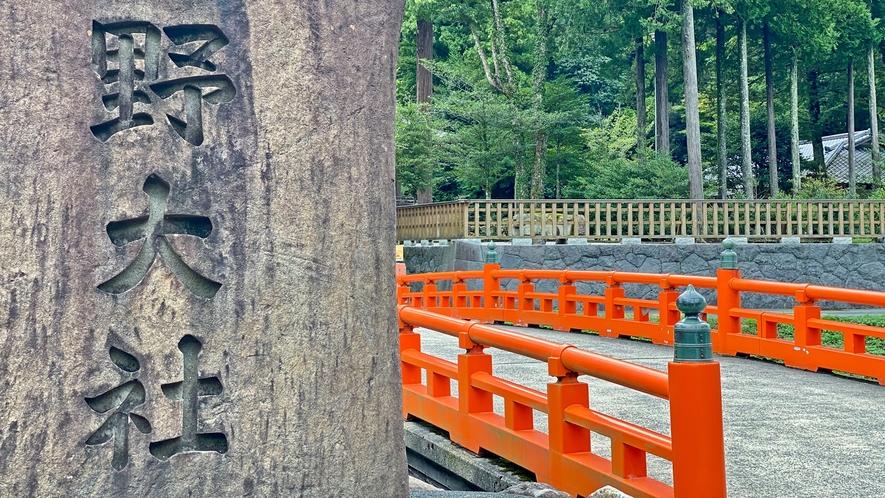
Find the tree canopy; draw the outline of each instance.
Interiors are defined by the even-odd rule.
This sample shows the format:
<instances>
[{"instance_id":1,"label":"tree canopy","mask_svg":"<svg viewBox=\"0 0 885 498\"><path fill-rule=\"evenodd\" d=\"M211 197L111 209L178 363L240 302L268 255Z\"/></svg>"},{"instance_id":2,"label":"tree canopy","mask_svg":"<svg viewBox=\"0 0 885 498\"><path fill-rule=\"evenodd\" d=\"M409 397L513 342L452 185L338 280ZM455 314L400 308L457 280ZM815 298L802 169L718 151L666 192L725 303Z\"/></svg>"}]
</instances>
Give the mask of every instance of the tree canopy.
<instances>
[{"instance_id":1,"label":"tree canopy","mask_svg":"<svg viewBox=\"0 0 885 498\"><path fill-rule=\"evenodd\" d=\"M877 109L874 84L885 60L885 2L855 0L407 0L397 75L397 183L406 197L431 188L434 201L469 198L687 197L689 184L702 185L706 197L758 195L801 196L800 181L834 182L823 163L822 136L845 133L850 115L857 130L870 128ZM433 73L430 105L416 105L419 23L432 24L432 58L420 62ZM741 31L746 28L746 102L742 102ZM798 139L814 144L815 161L798 156ZM878 187L877 180L864 179L857 195L864 196ZM854 74L855 101L848 102L848 74ZM689 172L689 162L700 161L701 170Z\"/></svg>"}]
</instances>

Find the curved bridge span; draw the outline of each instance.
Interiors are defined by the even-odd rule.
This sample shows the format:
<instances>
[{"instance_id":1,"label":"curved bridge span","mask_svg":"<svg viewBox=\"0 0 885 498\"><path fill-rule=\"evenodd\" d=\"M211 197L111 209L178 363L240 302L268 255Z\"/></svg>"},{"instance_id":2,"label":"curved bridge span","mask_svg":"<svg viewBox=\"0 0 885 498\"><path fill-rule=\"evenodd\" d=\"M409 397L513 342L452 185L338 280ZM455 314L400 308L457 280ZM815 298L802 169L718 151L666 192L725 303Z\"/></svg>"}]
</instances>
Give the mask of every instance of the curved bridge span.
<instances>
[{"instance_id":1,"label":"curved bridge span","mask_svg":"<svg viewBox=\"0 0 885 498\"><path fill-rule=\"evenodd\" d=\"M548 482L576 496L586 496L600 485L613 485L635 496L715 497L818 496L885 496L881 472L885 458L885 416L885 355L881 354L885 329L822 318L818 300L835 300L884 311L885 293L813 285L742 279L725 253L716 277L600 271L540 270L501 270L492 252L484 270L397 276L404 389L404 416L415 416L449 431L452 441L474 451L490 451L530 469L541 482ZM674 342L680 345L680 309L694 315L676 302L681 289L689 283L716 293L717 303L703 312L717 318L706 348L719 354L704 365L674 361ZM741 295L749 292L788 295L796 299L795 308L781 312L742 308ZM631 298L622 284L659 286L658 300ZM605 283L600 295L578 292L581 280ZM558 280L557 292L535 292L537 280ZM517 290L503 290L504 279L518 280Z\"/></svg>"},{"instance_id":2,"label":"curved bridge span","mask_svg":"<svg viewBox=\"0 0 885 498\"><path fill-rule=\"evenodd\" d=\"M885 482L881 479L885 457L885 416L885 387L836 375L786 368L776 363L752 359L717 356L721 369L723 422L727 493L729 497L885 497ZM670 436L669 409L665 400L590 377L582 377L589 385L590 408ZM588 334L559 332L547 329L498 326L545 339L574 345L584 349L663 371L674 356L672 348L643 341L622 339L618 340ZM543 363L497 349L486 350L493 358L493 375L544 392L551 379ZM426 329L418 329L423 351L453 363L462 352L455 338ZM648 475L672 485L672 464L651 455L648 459ZM591 452L607 459L612 458L610 440L599 433L591 433ZM536 411L533 419L538 430L547 431L547 417ZM496 399L495 411L503 415L504 404ZM453 394L458 395L457 383L453 383Z\"/></svg>"}]
</instances>

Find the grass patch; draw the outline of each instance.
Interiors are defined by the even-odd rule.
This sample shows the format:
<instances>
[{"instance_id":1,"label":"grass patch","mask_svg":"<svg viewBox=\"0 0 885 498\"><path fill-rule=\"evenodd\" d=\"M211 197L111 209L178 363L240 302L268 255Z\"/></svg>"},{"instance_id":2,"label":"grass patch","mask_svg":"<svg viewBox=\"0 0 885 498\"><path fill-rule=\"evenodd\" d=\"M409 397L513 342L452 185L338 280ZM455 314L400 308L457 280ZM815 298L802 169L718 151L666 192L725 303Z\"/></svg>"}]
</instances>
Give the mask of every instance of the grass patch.
<instances>
[{"instance_id":1,"label":"grass patch","mask_svg":"<svg viewBox=\"0 0 885 498\"><path fill-rule=\"evenodd\" d=\"M575 332L589 335L593 335L597 336L599 335L598 331L592 330L580 330L574 331L573 329L573 332Z\"/></svg>"},{"instance_id":2,"label":"grass patch","mask_svg":"<svg viewBox=\"0 0 885 498\"><path fill-rule=\"evenodd\" d=\"M885 328L885 315L834 316L825 314L821 319L831 321ZM821 337L821 345L840 349L844 348L844 337L841 332L822 330ZM885 338L866 337L866 346L868 354L880 355L885 356ZM794 329L792 325L778 323L777 328L777 338L792 341L794 337ZM741 334L757 335L757 321L753 319L741 319ZM716 328L718 323L717 317L709 317L708 322L712 328Z\"/></svg>"}]
</instances>

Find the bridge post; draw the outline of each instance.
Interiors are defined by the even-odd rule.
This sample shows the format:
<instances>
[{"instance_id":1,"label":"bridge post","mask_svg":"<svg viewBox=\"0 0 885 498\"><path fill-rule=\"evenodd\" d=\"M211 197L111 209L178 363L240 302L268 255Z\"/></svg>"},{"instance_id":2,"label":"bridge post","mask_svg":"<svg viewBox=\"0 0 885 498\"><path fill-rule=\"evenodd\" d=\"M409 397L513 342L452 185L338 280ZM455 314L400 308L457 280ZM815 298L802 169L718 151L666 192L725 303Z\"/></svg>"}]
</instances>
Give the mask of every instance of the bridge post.
<instances>
[{"instance_id":1,"label":"bridge post","mask_svg":"<svg viewBox=\"0 0 885 498\"><path fill-rule=\"evenodd\" d=\"M615 320L617 320L625 318L625 313L624 306L615 304L615 299L621 299L625 297L625 292L618 282L615 281L612 275L606 277L606 286L604 298L605 314L605 324L606 329L598 331L599 335L607 337L620 337L617 331L618 325Z\"/></svg>"},{"instance_id":2,"label":"bridge post","mask_svg":"<svg viewBox=\"0 0 885 498\"><path fill-rule=\"evenodd\" d=\"M493 412L493 396L490 392L473 387L471 379L474 373L483 372L492 375L492 356L485 353L482 345L474 343L468 335L469 326L459 334L459 348L465 349L465 353L458 356L458 379L459 431L449 433L452 441L476 453L480 453L481 448L480 443L484 437L482 425L472 423L470 414Z\"/></svg>"},{"instance_id":3,"label":"bridge post","mask_svg":"<svg viewBox=\"0 0 885 498\"><path fill-rule=\"evenodd\" d=\"M796 293L797 305L793 308L794 314L794 342L796 349L792 350L790 357L784 358L785 365L813 371L817 371L819 367L819 358L813 350L810 355L806 348L810 346L821 346L822 330L818 327L809 326L808 321L814 319L820 319L821 315L820 307L802 290ZM865 353L865 338L861 336L844 334L844 350L861 354Z\"/></svg>"},{"instance_id":4,"label":"bridge post","mask_svg":"<svg viewBox=\"0 0 885 498\"><path fill-rule=\"evenodd\" d=\"M558 306L556 322L553 326L554 330L563 331L568 331L572 330L571 324L572 318L577 309L576 302L568 299L568 295L577 293L577 289L573 282L562 276L558 290L558 298L557 302Z\"/></svg>"},{"instance_id":5,"label":"bridge post","mask_svg":"<svg viewBox=\"0 0 885 498\"><path fill-rule=\"evenodd\" d=\"M712 339L713 348L718 353L734 356L738 350L734 344L729 345L730 334L739 334L741 330L740 318L730 316L730 309L741 307L741 299L740 292L730 289L730 282L734 279L739 279L741 275L737 265L737 255L733 250L735 243L732 239L728 238L721 242L724 248L720 258L720 267L717 271L717 297L718 319L717 332Z\"/></svg>"},{"instance_id":6,"label":"bridge post","mask_svg":"<svg viewBox=\"0 0 885 498\"><path fill-rule=\"evenodd\" d=\"M400 320L399 323L400 332L399 337L399 344L400 358L402 358L402 353L407 350L412 349L418 351L422 350L420 345L421 339L420 334L414 332L412 326L405 323ZM401 373L403 385L417 384L421 384L422 380L422 371L421 367L407 363L401 360ZM408 410L405 402L403 405L403 418L408 417Z\"/></svg>"},{"instance_id":7,"label":"bridge post","mask_svg":"<svg viewBox=\"0 0 885 498\"><path fill-rule=\"evenodd\" d=\"M673 458L674 493L676 498L714 498L726 496L725 464L720 372L719 363L713 360L709 325L699 318L706 306L706 300L690 285L677 301L677 307L686 317L674 326L674 361L668 364L670 397L671 431Z\"/></svg>"},{"instance_id":8,"label":"bridge post","mask_svg":"<svg viewBox=\"0 0 885 498\"><path fill-rule=\"evenodd\" d=\"M457 278L453 278L452 283L452 314L451 316L455 318L466 318L462 316L462 309L467 307L467 297L465 294L468 290L466 283Z\"/></svg>"},{"instance_id":9,"label":"bridge post","mask_svg":"<svg viewBox=\"0 0 885 498\"><path fill-rule=\"evenodd\" d=\"M513 324L518 326L527 327L531 324L524 319L526 312L534 311L534 298L527 297L527 294L534 292L534 286L524 275L523 271L517 289L517 321Z\"/></svg>"},{"instance_id":10,"label":"bridge post","mask_svg":"<svg viewBox=\"0 0 885 498\"><path fill-rule=\"evenodd\" d=\"M659 311L659 334L657 338L653 338L653 343L671 345L673 340L673 328L680 318L680 312L671 308L671 304L676 303L679 293L669 283L666 278L662 278L660 285L661 289L658 295Z\"/></svg>"},{"instance_id":11,"label":"bridge post","mask_svg":"<svg viewBox=\"0 0 885 498\"><path fill-rule=\"evenodd\" d=\"M571 492L577 478L569 472L563 455L574 453L590 453L590 431L566 421L566 408L575 405L589 408L589 387L587 383L578 381L578 374L567 369L559 357L550 357L548 361L548 373L557 379L556 383L548 383L547 391L548 409L548 441L549 447L548 470L547 482L557 488ZM541 476L535 476L541 481Z\"/></svg>"},{"instance_id":12,"label":"bridge post","mask_svg":"<svg viewBox=\"0 0 885 498\"><path fill-rule=\"evenodd\" d=\"M408 283L403 283L402 281L398 281L397 292L397 305L406 304L410 304L406 296L410 291L410 287Z\"/></svg>"},{"instance_id":13,"label":"bridge post","mask_svg":"<svg viewBox=\"0 0 885 498\"><path fill-rule=\"evenodd\" d=\"M499 260L496 250L496 245L493 241L488 244L484 268L484 277L483 281L484 299L482 316L485 323L493 323L496 321L503 321L503 314L499 308L498 303L499 298L495 293L500 290L500 280L493 276L492 272L500 269Z\"/></svg>"},{"instance_id":14,"label":"bridge post","mask_svg":"<svg viewBox=\"0 0 885 498\"><path fill-rule=\"evenodd\" d=\"M438 312L438 298L435 294L437 291L437 286L434 281L430 280L429 278L425 278L424 281L422 296L422 304L421 308L429 311Z\"/></svg>"}]
</instances>

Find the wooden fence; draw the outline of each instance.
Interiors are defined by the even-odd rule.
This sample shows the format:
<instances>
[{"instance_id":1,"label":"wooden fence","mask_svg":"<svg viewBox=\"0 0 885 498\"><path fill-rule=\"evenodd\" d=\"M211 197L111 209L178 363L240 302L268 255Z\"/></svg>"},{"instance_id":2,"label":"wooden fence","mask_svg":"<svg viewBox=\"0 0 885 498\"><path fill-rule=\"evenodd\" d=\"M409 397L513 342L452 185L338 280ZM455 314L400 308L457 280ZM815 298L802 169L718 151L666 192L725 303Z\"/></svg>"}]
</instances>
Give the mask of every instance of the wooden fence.
<instances>
[{"instance_id":1,"label":"wooden fence","mask_svg":"<svg viewBox=\"0 0 885 498\"><path fill-rule=\"evenodd\" d=\"M663 240L685 237L721 239L730 236L752 239L859 237L885 237L885 200L707 200L700 201L672 200L462 200L454 202L397 207L397 240L420 240L474 238L502 240L525 237L555 239L570 237L614 241L624 238Z\"/></svg>"}]
</instances>

